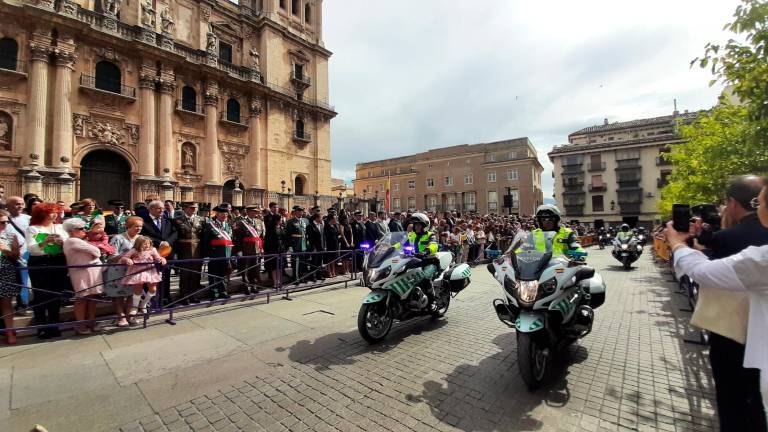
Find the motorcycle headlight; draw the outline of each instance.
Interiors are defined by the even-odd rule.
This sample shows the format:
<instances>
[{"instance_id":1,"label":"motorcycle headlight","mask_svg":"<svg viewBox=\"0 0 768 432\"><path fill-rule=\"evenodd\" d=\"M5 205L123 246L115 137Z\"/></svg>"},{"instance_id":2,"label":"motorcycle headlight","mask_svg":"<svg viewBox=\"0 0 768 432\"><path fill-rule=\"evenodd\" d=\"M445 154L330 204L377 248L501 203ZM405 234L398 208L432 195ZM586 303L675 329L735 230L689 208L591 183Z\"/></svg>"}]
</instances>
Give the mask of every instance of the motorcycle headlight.
<instances>
[{"instance_id":1,"label":"motorcycle headlight","mask_svg":"<svg viewBox=\"0 0 768 432\"><path fill-rule=\"evenodd\" d=\"M539 285L540 289L546 294L552 294L555 290L557 287L557 281L554 277L544 282Z\"/></svg>"},{"instance_id":2,"label":"motorcycle headlight","mask_svg":"<svg viewBox=\"0 0 768 432\"><path fill-rule=\"evenodd\" d=\"M391 272L391 268L389 265L388 267L381 269L374 269L370 270L369 279L372 283L385 278L388 277Z\"/></svg>"},{"instance_id":3,"label":"motorcycle headlight","mask_svg":"<svg viewBox=\"0 0 768 432\"><path fill-rule=\"evenodd\" d=\"M622 250L626 250L628 249L628 245L626 244L622 244L621 247Z\"/></svg>"},{"instance_id":4,"label":"motorcycle headlight","mask_svg":"<svg viewBox=\"0 0 768 432\"><path fill-rule=\"evenodd\" d=\"M518 284L518 295L519 299L523 302L529 303L534 302L536 298L538 293L539 283L538 281L519 281Z\"/></svg>"}]
</instances>

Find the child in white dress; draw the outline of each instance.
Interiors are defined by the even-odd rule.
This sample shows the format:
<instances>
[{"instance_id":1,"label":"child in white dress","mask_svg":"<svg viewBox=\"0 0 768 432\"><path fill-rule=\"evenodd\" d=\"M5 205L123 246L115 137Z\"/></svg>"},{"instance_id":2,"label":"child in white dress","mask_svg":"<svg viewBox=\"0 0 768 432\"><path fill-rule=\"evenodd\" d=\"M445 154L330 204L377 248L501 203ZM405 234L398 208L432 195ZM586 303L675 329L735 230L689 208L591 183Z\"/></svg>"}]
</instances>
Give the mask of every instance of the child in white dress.
<instances>
[{"instance_id":1,"label":"child in white dress","mask_svg":"<svg viewBox=\"0 0 768 432\"><path fill-rule=\"evenodd\" d=\"M126 275L123 279L123 284L131 286L133 291L133 307L129 314L129 322L135 323L137 311L142 314L146 313L146 306L151 299L156 293L157 284L162 281L162 274L158 272L155 264L158 263L162 265L166 265L166 260L158 254L157 250L152 245L151 239L145 236L138 236L135 241L133 249L124 255L120 260L120 262L128 265ZM147 291L145 295L143 288L145 283L147 286Z\"/></svg>"}]
</instances>

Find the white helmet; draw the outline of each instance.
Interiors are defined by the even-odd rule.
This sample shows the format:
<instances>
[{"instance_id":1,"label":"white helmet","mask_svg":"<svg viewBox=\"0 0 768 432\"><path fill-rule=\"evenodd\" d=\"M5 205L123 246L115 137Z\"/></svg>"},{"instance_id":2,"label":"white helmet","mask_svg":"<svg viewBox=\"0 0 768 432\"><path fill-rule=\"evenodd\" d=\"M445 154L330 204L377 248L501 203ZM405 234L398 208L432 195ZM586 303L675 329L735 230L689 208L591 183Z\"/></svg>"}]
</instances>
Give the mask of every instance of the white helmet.
<instances>
[{"instance_id":1,"label":"white helmet","mask_svg":"<svg viewBox=\"0 0 768 432\"><path fill-rule=\"evenodd\" d=\"M423 225L425 231L429 230L431 225L430 220L426 214L418 212L420 213L415 213L411 215L411 217L407 220L406 224L412 224L419 223Z\"/></svg>"},{"instance_id":2,"label":"white helmet","mask_svg":"<svg viewBox=\"0 0 768 432\"><path fill-rule=\"evenodd\" d=\"M556 217L559 222L561 217L561 213L558 207L554 205L550 204L544 204L539 206L536 210L536 214L535 215L537 218L541 216L546 212L550 213Z\"/></svg>"}]
</instances>

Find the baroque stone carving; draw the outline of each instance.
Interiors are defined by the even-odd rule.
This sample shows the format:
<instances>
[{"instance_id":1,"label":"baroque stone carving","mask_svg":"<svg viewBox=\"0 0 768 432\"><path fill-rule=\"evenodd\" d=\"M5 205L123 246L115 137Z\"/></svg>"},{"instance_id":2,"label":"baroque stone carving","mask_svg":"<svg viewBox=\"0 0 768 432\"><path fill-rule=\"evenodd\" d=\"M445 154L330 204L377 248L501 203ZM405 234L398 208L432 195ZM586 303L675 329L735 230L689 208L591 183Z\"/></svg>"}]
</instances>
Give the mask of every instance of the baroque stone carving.
<instances>
[{"instance_id":1,"label":"baroque stone carving","mask_svg":"<svg viewBox=\"0 0 768 432\"><path fill-rule=\"evenodd\" d=\"M217 46L218 40L216 35L213 30L213 27L211 23L209 23L209 27L206 36L207 39L206 44L206 51L210 54L217 54Z\"/></svg>"},{"instance_id":2,"label":"baroque stone carving","mask_svg":"<svg viewBox=\"0 0 768 432\"><path fill-rule=\"evenodd\" d=\"M249 153L250 145L231 142L219 142L219 148L222 153L227 154L233 154L243 156Z\"/></svg>"},{"instance_id":3,"label":"baroque stone carving","mask_svg":"<svg viewBox=\"0 0 768 432\"><path fill-rule=\"evenodd\" d=\"M77 12L77 3L73 1L69 0L62 0L59 5L61 13L67 15L76 16Z\"/></svg>"},{"instance_id":4,"label":"baroque stone carving","mask_svg":"<svg viewBox=\"0 0 768 432\"><path fill-rule=\"evenodd\" d=\"M161 21L161 28L163 33L167 34L171 34L175 26L175 22L172 18L170 9L167 5L162 11L160 15Z\"/></svg>"},{"instance_id":5,"label":"baroque stone carving","mask_svg":"<svg viewBox=\"0 0 768 432\"><path fill-rule=\"evenodd\" d=\"M152 4L152 0L146 0L141 3L141 9L142 13L141 18L141 23L144 27L148 27L154 29L156 21L156 14Z\"/></svg>"},{"instance_id":6,"label":"baroque stone carving","mask_svg":"<svg viewBox=\"0 0 768 432\"><path fill-rule=\"evenodd\" d=\"M6 100L0 99L0 109L8 111L14 114L20 114L21 110L24 105L14 100Z\"/></svg>"},{"instance_id":7,"label":"baroque stone carving","mask_svg":"<svg viewBox=\"0 0 768 432\"><path fill-rule=\"evenodd\" d=\"M101 3L102 10L104 14L109 15L116 16L120 11L122 0L102 0Z\"/></svg>"},{"instance_id":8,"label":"baroque stone carving","mask_svg":"<svg viewBox=\"0 0 768 432\"><path fill-rule=\"evenodd\" d=\"M185 142L182 146L182 157L183 155L182 164L182 168L187 169L192 171L196 171L195 154L195 146L189 142Z\"/></svg>"},{"instance_id":9,"label":"baroque stone carving","mask_svg":"<svg viewBox=\"0 0 768 432\"><path fill-rule=\"evenodd\" d=\"M131 141L131 143L135 145L138 144L140 137L140 126L135 124L126 124Z\"/></svg>"},{"instance_id":10,"label":"baroque stone carving","mask_svg":"<svg viewBox=\"0 0 768 432\"><path fill-rule=\"evenodd\" d=\"M203 7L201 10L203 21L208 22L210 21L211 11L210 9Z\"/></svg>"},{"instance_id":11,"label":"baroque stone carving","mask_svg":"<svg viewBox=\"0 0 768 432\"><path fill-rule=\"evenodd\" d=\"M89 119L89 117L85 115L79 114L73 114L73 134L80 137L84 136L85 128L85 121Z\"/></svg>"},{"instance_id":12,"label":"baroque stone carving","mask_svg":"<svg viewBox=\"0 0 768 432\"><path fill-rule=\"evenodd\" d=\"M0 149L5 150L11 150L12 146L12 119L8 115L4 113L0 113Z\"/></svg>"},{"instance_id":13,"label":"baroque stone carving","mask_svg":"<svg viewBox=\"0 0 768 432\"><path fill-rule=\"evenodd\" d=\"M99 52L99 56L107 60L109 60L115 62L119 62L120 60L119 56L114 50L114 49L106 47L107 48L102 48Z\"/></svg>"},{"instance_id":14,"label":"baroque stone carving","mask_svg":"<svg viewBox=\"0 0 768 432\"><path fill-rule=\"evenodd\" d=\"M250 115L253 117L258 117L262 112L263 108L263 104L261 98L257 97L252 97L250 100Z\"/></svg>"},{"instance_id":15,"label":"baroque stone carving","mask_svg":"<svg viewBox=\"0 0 768 432\"><path fill-rule=\"evenodd\" d=\"M257 71L260 71L260 55L258 51L257 51L255 47L253 47L249 52L249 54L251 58L251 68Z\"/></svg>"},{"instance_id":16,"label":"baroque stone carving","mask_svg":"<svg viewBox=\"0 0 768 432\"><path fill-rule=\"evenodd\" d=\"M114 145L119 145L124 142L124 138L118 127L112 124L105 122L96 122L93 126L88 128L88 137L96 140L99 142Z\"/></svg>"},{"instance_id":17,"label":"baroque stone carving","mask_svg":"<svg viewBox=\"0 0 768 432\"><path fill-rule=\"evenodd\" d=\"M242 158L235 155L226 155L223 159L224 168L226 173L230 174L234 174L241 173L242 169Z\"/></svg>"}]
</instances>

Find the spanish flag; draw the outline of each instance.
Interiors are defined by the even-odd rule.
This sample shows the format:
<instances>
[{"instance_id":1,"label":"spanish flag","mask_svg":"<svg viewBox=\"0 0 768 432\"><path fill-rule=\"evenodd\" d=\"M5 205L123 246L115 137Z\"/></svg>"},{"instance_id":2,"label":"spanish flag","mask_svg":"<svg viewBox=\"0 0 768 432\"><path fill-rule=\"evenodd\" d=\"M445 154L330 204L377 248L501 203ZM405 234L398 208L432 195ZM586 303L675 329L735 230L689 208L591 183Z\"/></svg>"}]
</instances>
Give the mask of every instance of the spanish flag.
<instances>
[{"instance_id":1,"label":"spanish flag","mask_svg":"<svg viewBox=\"0 0 768 432\"><path fill-rule=\"evenodd\" d=\"M390 205L391 183L391 179L389 173L388 174L386 187L385 202L385 211L388 212L390 211Z\"/></svg>"}]
</instances>

